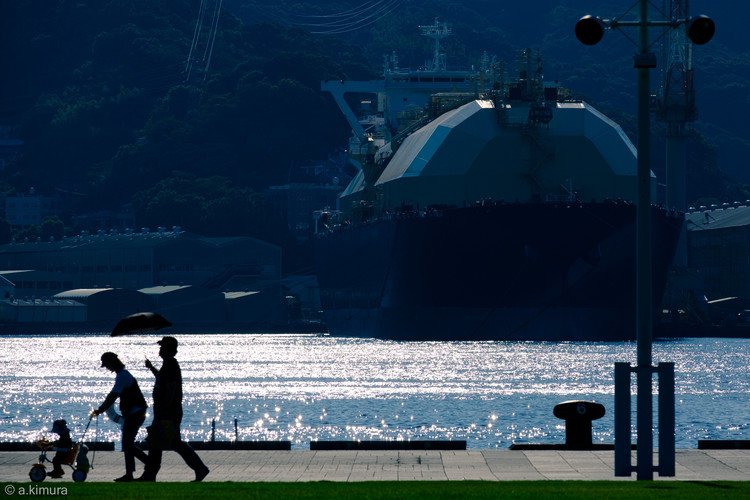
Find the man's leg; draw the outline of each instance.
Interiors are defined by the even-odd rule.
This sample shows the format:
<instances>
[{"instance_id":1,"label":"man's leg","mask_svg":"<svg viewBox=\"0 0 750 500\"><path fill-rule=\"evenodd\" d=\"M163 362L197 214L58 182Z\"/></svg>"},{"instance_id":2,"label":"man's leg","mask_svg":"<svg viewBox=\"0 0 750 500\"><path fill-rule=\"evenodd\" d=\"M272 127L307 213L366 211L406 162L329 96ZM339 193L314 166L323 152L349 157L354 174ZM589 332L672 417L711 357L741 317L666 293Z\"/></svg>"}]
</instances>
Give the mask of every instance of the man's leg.
<instances>
[{"instance_id":1,"label":"man's leg","mask_svg":"<svg viewBox=\"0 0 750 500\"><path fill-rule=\"evenodd\" d=\"M204 464L198 455L189 444L180 438L175 445L174 449L182 458L190 468L194 471L196 476L195 481L200 482L208 475L209 471L208 467ZM180 435L178 426L178 436Z\"/></svg>"},{"instance_id":2,"label":"man's leg","mask_svg":"<svg viewBox=\"0 0 750 500\"><path fill-rule=\"evenodd\" d=\"M163 451L157 446L150 446L148 456L149 460L146 464L143 474L137 479L140 481L155 481L161 465Z\"/></svg>"},{"instance_id":3,"label":"man's leg","mask_svg":"<svg viewBox=\"0 0 750 500\"><path fill-rule=\"evenodd\" d=\"M198 471L206 468L205 464L202 461L198 455L189 444L183 441L179 441L174 450L178 453L190 468L197 472Z\"/></svg>"},{"instance_id":4,"label":"man's leg","mask_svg":"<svg viewBox=\"0 0 750 500\"><path fill-rule=\"evenodd\" d=\"M138 479L138 481L155 481L161 465L163 452L162 444L160 441L160 434L161 430L156 421L153 421L149 430L148 442L149 446L148 460L146 463L143 474Z\"/></svg>"}]
</instances>

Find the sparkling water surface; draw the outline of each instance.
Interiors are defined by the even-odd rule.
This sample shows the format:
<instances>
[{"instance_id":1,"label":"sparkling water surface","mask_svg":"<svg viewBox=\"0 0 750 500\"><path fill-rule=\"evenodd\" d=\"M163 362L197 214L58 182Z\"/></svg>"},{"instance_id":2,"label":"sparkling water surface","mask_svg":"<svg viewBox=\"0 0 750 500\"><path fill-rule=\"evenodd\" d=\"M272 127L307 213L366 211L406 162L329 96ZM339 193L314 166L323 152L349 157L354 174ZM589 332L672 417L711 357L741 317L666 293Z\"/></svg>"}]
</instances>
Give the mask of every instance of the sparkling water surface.
<instances>
[{"instance_id":1,"label":"sparkling water surface","mask_svg":"<svg viewBox=\"0 0 750 500\"><path fill-rule=\"evenodd\" d=\"M213 420L216 440L290 440L294 449L308 449L310 440L429 439L465 439L469 448L506 448L513 443L564 443L565 423L552 415L553 406L565 400L580 399L601 402L607 414L593 423L594 442L613 443L613 375L615 362L636 362L636 343L552 342L402 342L309 335L179 335L179 360L184 378L184 438L191 440L211 440ZM113 338L105 335L81 336L0 336L0 441L31 441L49 433L53 419L67 418L75 439L80 438L91 410L99 405L113 385L114 374L100 367L100 355L106 351L116 352L136 378L150 404L153 376L144 366L145 357L160 366L156 334ZM653 343L653 362L675 362L677 448L696 448L698 439L750 439L750 339L685 339ZM118 441L120 431L104 415L93 421L85 440Z\"/></svg>"}]
</instances>

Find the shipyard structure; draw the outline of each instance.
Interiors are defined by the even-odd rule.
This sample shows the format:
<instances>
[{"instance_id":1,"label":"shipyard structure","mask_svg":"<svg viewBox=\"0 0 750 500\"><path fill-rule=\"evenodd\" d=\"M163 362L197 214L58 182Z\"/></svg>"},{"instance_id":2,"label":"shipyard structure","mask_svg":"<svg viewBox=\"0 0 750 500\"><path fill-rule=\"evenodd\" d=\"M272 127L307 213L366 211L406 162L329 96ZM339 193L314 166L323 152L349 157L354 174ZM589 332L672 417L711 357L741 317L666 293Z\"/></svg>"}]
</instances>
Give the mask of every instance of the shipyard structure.
<instances>
[{"instance_id":1,"label":"shipyard structure","mask_svg":"<svg viewBox=\"0 0 750 500\"><path fill-rule=\"evenodd\" d=\"M58 241L14 243L0 246L0 330L6 333L45 332L109 331L124 316L143 311L156 311L167 318L181 331L265 331L286 328L285 296L281 282L281 249L275 245L248 237L214 238L199 237L176 228L169 230L162 228L156 231L85 233Z\"/></svg>"}]
</instances>

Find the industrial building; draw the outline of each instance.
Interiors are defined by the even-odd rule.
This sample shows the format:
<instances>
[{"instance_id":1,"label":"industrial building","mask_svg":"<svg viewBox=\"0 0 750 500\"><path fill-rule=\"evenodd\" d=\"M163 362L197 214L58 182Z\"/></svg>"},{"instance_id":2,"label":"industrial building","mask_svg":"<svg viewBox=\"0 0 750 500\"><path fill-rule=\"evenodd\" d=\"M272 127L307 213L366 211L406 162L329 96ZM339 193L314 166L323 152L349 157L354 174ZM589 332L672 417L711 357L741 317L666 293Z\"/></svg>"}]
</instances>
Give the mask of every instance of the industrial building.
<instances>
[{"instance_id":1,"label":"industrial building","mask_svg":"<svg viewBox=\"0 0 750 500\"><path fill-rule=\"evenodd\" d=\"M738 202L718 206L691 208L686 215L688 242L688 267L696 271L701 276L707 300L717 300L735 296L745 302L750 302L750 201L742 203Z\"/></svg>"},{"instance_id":2,"label":"industrial building","mask_svg":"<svg viewBox=\"0 0 750 500\"><path fill-rule=\"evenodd\" d=\"M278 246L249 237L205 238L175 228L170 230L111 232L85 233L58 241L13 243L0 246L0 274L3 295L0 299L0 320L5 324L17 322L87 322L98 327L113 326L120 317L144 310L160 312L176 325L216 325L231 322L267 325L284 320L284 297L281 290L281 250Z\"/></svg>"}]
</instances>

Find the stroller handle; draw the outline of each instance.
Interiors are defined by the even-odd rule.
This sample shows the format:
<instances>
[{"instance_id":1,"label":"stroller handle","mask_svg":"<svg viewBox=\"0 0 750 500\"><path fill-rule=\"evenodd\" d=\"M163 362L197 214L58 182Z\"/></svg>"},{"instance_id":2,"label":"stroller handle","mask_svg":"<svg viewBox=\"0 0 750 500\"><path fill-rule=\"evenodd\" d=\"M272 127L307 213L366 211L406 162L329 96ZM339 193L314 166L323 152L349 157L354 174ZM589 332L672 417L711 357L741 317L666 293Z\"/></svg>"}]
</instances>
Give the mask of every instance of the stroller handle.
<instances>
[{"instance_id":1,"label":"stroller handle","mask_svg":"<svg viewBox=\"0 0 750 500\"><path fill-rule=\"evenodd\" d=\"M88 421L79 441L81 441L82 442L87 432L94 417L91 415L89 415L89 417Z\"/></svg>"}]
</instances>

